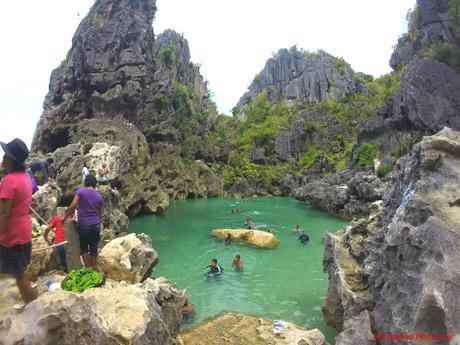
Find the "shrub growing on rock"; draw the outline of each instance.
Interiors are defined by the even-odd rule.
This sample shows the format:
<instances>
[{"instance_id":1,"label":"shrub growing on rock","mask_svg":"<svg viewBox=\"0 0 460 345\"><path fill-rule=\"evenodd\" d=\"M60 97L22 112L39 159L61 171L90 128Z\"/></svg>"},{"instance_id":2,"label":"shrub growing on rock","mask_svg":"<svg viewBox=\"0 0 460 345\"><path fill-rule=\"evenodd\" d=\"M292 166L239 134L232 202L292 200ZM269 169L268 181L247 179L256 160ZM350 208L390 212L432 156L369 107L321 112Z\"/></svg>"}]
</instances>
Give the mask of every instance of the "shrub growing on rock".
<instances>
[{"instance_id":1,"label":"shrub growing on rock","mask_svg":"<svg viewBox=\"0 0 460 345\"><path fill-rule=\"evenodd\" d=\"M377 176L379 177L383 177L387 175L391 172L393 171L394 167L392 164L383 164L385 165L381 165L377 170Z\"/></svg>"},{"instance_id":2,"label":"shrub growing on rock","mask_svg":"<svg viewBox=\"0 0 460 345\"><path fill-rule=\"evenodd\" d=\"M374 159L377 158L377 154L378 152L377 148L374 144L366 143L365 143L358 148L356 152L357 153L356 160L357 165L362 166L370 166L374 164Z\"/></svg>"}]
</instances>

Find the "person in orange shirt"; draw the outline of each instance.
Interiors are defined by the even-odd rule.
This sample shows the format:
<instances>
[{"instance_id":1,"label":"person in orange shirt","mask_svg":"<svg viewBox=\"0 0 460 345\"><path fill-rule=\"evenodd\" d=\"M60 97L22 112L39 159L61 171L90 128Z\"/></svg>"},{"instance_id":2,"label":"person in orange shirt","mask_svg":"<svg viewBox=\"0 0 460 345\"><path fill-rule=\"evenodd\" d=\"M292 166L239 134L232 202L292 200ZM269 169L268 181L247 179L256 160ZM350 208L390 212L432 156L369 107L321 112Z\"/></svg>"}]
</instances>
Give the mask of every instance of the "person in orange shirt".
<instances>
[{"instance_id":1,"label":"person in orange shirt","mask_svg":"<svg viewBox=\"0 0 460 345\"><path fill-rule=\"evenodd\" d=\"M7 144L0 142L0 144L4 152L2 163L3 167L7 173L0 182L0 273L13 275L22 298L26 304L37 298L37 293L33 290L30 282L25 273L31 259L32 235L32 223L29 211L32 201L32 183L28 173L26 172L25 161L29 155L29 151L26 145L22 140L16 138Z\"/></svg>"}]
</instances>

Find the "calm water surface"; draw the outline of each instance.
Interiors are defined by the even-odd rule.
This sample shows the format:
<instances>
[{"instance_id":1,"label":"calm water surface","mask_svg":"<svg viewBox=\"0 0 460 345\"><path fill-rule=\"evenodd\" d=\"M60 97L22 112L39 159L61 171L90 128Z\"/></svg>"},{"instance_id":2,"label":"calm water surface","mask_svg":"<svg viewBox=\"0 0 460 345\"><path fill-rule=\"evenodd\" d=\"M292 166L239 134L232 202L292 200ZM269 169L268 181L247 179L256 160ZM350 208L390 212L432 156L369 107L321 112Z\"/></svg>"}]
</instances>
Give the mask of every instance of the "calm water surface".
<instances>
[{"instance_id":1,"label":"calm water surface","mask_svg":"<svg viewBox=\"0 0 460 345\"><path fill-rule=\"evenodd\" d=\"M292 322L308 329L319 328L327 337L331 343L336 333L323 322L320 306L327 293L327 275L322 272L323 238L326 231L334 232L346 225L345 221L332 217L327 214L313 209L303 203L291 198L268 198L253 198L245 202L239 200L218 198L174 201L163 215L139 217L131 221L130 230L137 233L144 232L151 236L154 248L159 252L160 260L153 275L166 277L174 281L182 288L186 288L197 313L193 322L197 323L224 310L231 310L255 315L269 319L281 319ZM218 228L238 228L242 226L246 216L251 216L259 228L270 229L281 241L279 247L273 250L259 249L237 243L227 246L211 237L211 230ZM216 258L224 269L224 273L220 280L206 279L204 266L209 265L211 258ZM292 230L296 224L309 230L310 243L305 246L296 241L297 237ZM245 265L244 272L235 272L230 265L235 254L240 254ZM230 214L233 207L241 208L241 214Z\"/></svg>"}]
</instances>

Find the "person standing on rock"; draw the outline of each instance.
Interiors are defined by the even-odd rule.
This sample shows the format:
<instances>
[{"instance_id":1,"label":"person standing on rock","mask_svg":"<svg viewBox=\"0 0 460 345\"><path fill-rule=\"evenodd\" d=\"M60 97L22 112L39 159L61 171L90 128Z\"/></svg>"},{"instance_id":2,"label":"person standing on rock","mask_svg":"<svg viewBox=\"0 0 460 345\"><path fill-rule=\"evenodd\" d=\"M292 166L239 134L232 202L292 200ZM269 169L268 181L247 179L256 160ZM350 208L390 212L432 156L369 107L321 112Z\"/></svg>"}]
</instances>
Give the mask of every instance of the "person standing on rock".
<instances>
[{"instance_id":1,"label":"person standing on rock","mask_svg":"<svg viewBox=\"0 0 460 345\"><path fill-rule=\"evenodd\" d=\"M85 180L86 176L90 175L90 172L88 168L88 164L85 160L84 165L82 171L82 182L83 186L85 184Z\"/></svg>"},{"instance_id":2,"label":"person standing on rock","mask_svg":"<svg viewBox=\"0 0 460 345\"><path fill-rule=\"evenodd\" d=\"M90 174L85 177L84 187L77 189L73 200L66 212L65 218L73 216L76 208L78 212L78 229L80 244L80 253L86 268L91 268L96 271L98 249L98 245L100 238L100 227L102 211L102 207L104 202L102 195L95 189L97 182L95 176Z\"/></svg>"},{"instance_id":3,"label":"person standing on rock","mask_svg":"<svg viewBox=\"0 0 460 345\"><path fill-rule=\"evenodd\" d=\"M107 167L107 163L103 162L102 167L98 169L99 180L99 184L102 185L107 185L109 182L107 174L108 174L109 170Z\"/></svg>"},{"instance_id":4,"label":"person standing on rock","mask_svg":"<svg viewBox=\"0 0 460 345\"><path fill-rule=\"evenodd\" d=\"M29 151L26 145L22 140L16 138L7 144L0 142L0 144L4 152L2 165L7 173L0 182L0 273L14 275L21 297L26 304L38 297L25 273L26 269L30 262L31 256L32 228L32 223L29 211L32 201L32 184L29 175L26 171L25 160L29 156Z\"/></svg>"},{"instance_id":5,"label":"person standing on rock","mask_svg":"<svg viewBox=\"0 0 460 345\"><path fill-rule=\"evenodd\" d=\"M58 215L51 220L45 231L43 236L48 243L48 235L50 231L54 228L56 233L55 240L56 245L64 242L64 238L63 223L65 215ZM59 256L60 265L66 273L67 271L66 254L64 244L55 247L57 251Z\"/></svg>"}]
</instances>

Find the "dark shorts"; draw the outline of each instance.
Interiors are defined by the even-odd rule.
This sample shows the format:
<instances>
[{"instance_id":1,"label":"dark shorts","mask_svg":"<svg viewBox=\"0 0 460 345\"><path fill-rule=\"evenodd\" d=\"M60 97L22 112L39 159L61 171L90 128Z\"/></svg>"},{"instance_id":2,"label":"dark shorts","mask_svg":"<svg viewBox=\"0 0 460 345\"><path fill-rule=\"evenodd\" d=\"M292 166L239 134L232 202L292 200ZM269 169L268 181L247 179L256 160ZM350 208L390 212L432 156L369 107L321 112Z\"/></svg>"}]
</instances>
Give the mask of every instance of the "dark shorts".
<instances>
[{"instance_id":1,"label":"dark shorts","mask_svg":"<svg viewBox=\"0 0 460 345\"><path fill-rule=\"evenodd\" d=\"M18 275L26 271L28 265L29 265L31 257L31 242L28 243L11 247L5 247L0 244L0 273L15 275Z\"/></svg>"},{"instance_id":2,"label":"dark shorts","mask_svg":"<svg viewBox=\"0 0 460 345\"><path fill-rule=\"evenodd\" d=\"M84 254L88 253L94 256L98 254L98 245L100 238L100 223L95 225L85 226L78 226L78 230L80 243L80 254Z\"/></svg>"}]
</instances>

